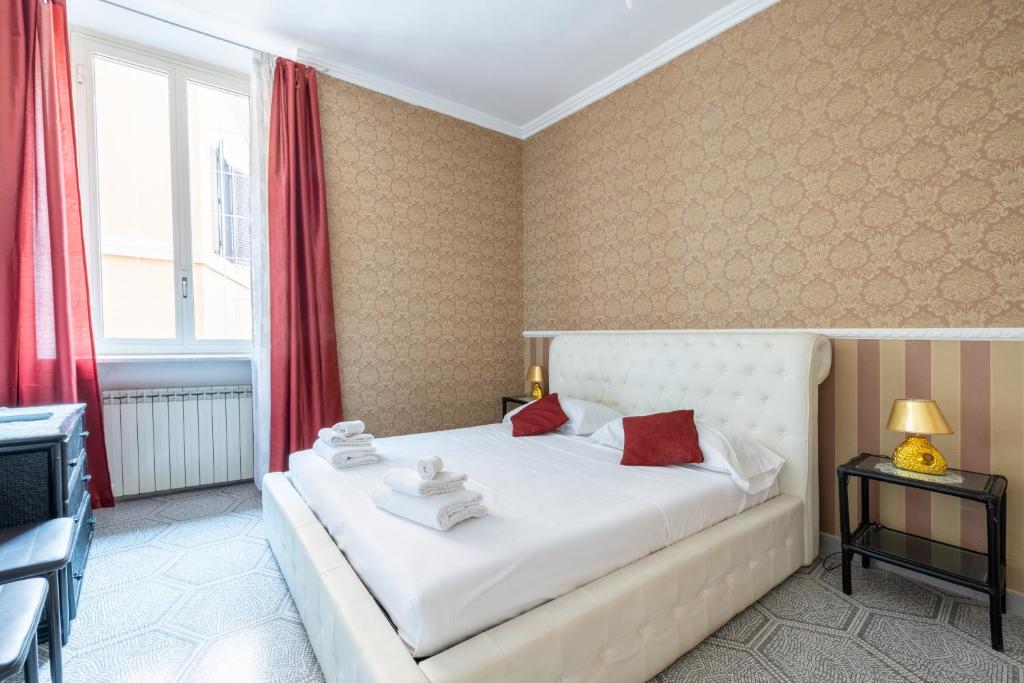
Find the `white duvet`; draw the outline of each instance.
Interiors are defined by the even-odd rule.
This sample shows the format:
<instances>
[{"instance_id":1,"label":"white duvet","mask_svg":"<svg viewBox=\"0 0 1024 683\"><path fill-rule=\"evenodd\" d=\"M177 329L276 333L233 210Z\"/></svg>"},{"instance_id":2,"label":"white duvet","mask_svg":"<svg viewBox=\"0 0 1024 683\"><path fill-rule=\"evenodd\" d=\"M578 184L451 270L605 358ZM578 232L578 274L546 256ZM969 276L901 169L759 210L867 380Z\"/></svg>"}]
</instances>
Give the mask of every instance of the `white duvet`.
<instances>
[{"instance_id":1,"label":"white duvet","mask_svg":"<svg viewBox=\"0 0 1024 683\"><path fill-rule=\"evenodd\" d=\"M394 624L415 657L429 656L777 495L777 484L757 495L746 495L726 474L689 467L625 467L618 464L621 453L581 437L556 434L516 438L498 424L375 440L380 463L338 471L310 451L294 453L290 461L290 478ZM480 492L490 516L466 521L444 533L395 517L375 507L369 496L387 469L394 467L414 467L417 457L440 454L447 468L468 473L467 487Z\"/></svg>"}]
</instances>

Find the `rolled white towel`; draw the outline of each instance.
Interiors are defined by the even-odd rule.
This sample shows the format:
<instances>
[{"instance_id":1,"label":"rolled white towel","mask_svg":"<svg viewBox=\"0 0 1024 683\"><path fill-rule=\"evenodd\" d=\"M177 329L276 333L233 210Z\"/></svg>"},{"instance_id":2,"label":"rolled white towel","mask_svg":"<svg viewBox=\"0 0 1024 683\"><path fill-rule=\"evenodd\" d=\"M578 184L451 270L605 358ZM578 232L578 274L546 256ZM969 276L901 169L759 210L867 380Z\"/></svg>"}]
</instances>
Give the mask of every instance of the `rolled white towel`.
<instances>
[{"instance_id":1,"label":"rolled white towel","mask_svg":"<svg viewBox=\"0 0 1024 683\"><path fill-rule=\"evenodd\" d=\"M355 447L351 446L333 447L318 438L312 447L315 452L335 467L350 467L378 461L376 448L372 446L364 447Z\"/></svg>"},{"instance_id":2,"label":"rolled white towel","mask_svg":"<svg viewBox=\"0 0 1024 683\"><path fill-rule=\"evenodd\" d=\"M351 437L363 433L365 429L365 425L363 421L359 420L349 420L340 422L333 425L332 429L342 434Z\"/></svg>"},{"instance_id":3,"label":"rolled white towel","mask_svg":"<svg viewBox=\"0 0 1024 683\"><path fill-rule=\"evenodd\" d=\"M321 428L318 433L318 437L329 445L334 446L343 446L347 445L358 446L367 446L373 443L373 435L365 433L357 434L353 436L348 436L339 432L332 428Z\"/></svg>"},{"instance_id":4,"label":"rolled white towel","mask_svg":"<svg viewBox=\"0 0 1024 683\"><path fill-rule=\"evenodd\" d=\"M437 530L446 531L460 522L473 517L481 517L487 514L487 508L479 503L483 499L480 493L470 490L465 490L426 497L411 496L394 490L386 486L380 486L372 492L371 498L376 506L393 514Z\"/></svg>"},{"instance_id":5,"label":"rolled white towel","mask_svg":"<svg viewBox=\"0 0 1024 683\"><path fill-rule=\"evenodd\" d=\"M463 489L463 485L467 478L465 474L452 472L441 472L432 479L423 479L411 470L394 468L387 471L382 478L382 483L396 491L414 496L430 496L454 492Z\"/></svg>"},{"instance_id":6,"label":"rolled white towel","mask_svg":"<svg viewBox=\"0 0 1024 683\"><path fill-rule=\"evenodd\" d=\"M422 479L429 480L434 478L443 470L444 464L440 457L435 456L419 458L416 462L416 471Z\"/></svg>"}]
</instances>

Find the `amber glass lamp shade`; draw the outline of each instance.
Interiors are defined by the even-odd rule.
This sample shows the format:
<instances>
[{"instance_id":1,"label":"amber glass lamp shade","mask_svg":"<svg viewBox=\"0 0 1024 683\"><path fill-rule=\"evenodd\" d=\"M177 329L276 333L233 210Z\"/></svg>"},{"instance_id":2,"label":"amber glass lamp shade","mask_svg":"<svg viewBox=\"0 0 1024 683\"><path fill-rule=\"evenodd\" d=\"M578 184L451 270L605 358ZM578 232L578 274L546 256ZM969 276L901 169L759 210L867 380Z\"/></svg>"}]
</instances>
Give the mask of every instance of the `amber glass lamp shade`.
<instances>
[{"instance_id":1,"label":"amber glass lamp shade","mask_svg":"<svg viewBox=\"0 0 1024 683\"><path fill-rule=\"evenodd\" d=\"M937 434L952 434L953 432L937 403L933 400L915 399L896 399L893 404L887 424L887 430L908 433L908 438L894 450L892 457L893 464L902 469L930 474L943 475L947 470L947 465L943 456L924 435Z\"/></svg>"},{"instance_id":2,"label":"amber glass lamp shade","mask_svg":"<svg viewBox=\"0 0 1024 683\"><path fill-rule=\"evenodd\" d=\"M532 385L531 394L532 398L538 399L543 397L544 372L542 366L531 366L528 371L526 380Z\"/></svg>"}]
</instances>

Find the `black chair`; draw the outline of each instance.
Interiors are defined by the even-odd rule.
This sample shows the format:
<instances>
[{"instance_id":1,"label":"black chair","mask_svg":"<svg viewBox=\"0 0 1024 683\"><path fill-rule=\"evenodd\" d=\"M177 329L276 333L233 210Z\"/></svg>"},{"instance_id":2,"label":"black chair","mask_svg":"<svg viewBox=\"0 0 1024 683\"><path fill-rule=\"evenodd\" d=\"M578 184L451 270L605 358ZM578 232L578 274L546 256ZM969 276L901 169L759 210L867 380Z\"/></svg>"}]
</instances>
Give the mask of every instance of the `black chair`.
<instances>
[{"instance_id":1,"label":"black chair","mask_svg":"<svg viewBox=\"0 0 1024 683\"><path fill-rule=\"evenodd\" d=\"M40 523L0 529L0 584L24 583L24 579L46 578L48 585L46 600L50 666L52 683L62 683L61 592L60 572L69 564L73 546L74 521L70 518L57 518ZM0 633L4 627L0 625Z\"/></svg>"},{"instance_id":2,"label":"black chair","mask_svg":"<svg viewBox=\"0 0 1024 683\"><path fill-rule=\"evenodd\" d=\"M37 631L48 590L46 579L34 578L0 585L0 681L6 680L23 670L25 683L38 683L39 679Z\"/></svg>"}]
</instances>

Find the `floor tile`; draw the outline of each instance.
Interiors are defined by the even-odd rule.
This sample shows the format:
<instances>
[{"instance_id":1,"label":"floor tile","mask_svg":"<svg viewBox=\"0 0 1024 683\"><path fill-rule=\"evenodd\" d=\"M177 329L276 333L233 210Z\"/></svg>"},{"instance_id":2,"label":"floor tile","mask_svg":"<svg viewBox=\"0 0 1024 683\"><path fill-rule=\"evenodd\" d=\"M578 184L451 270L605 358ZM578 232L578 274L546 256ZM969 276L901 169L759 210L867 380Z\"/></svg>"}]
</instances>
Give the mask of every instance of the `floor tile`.
<instances>
[{"instance_id":1,"label":"floor tile","mask_svg":"<svg viewBox=\"0 0 1024 683\"><path fill-rule=\"evenodd\" d=\"M173 682L319 683L324 681L296 609L265 538L258 489L246 483L123 502L111 511L97 511L97 530L77 617L65 655L65 680L70 683ZM988 614L986 604L929 587L883 571L855 566L853 596L840 593L840 569L828 571L819 560L786 580L656 677L657 683L719 681L761 683L817 681L984 680L1024 683L1024 618L1004 616L1005 653L996 653L988 647ZM44 645L41 649L44 680L48 680Z\"/></svg>"}]
</instances>

